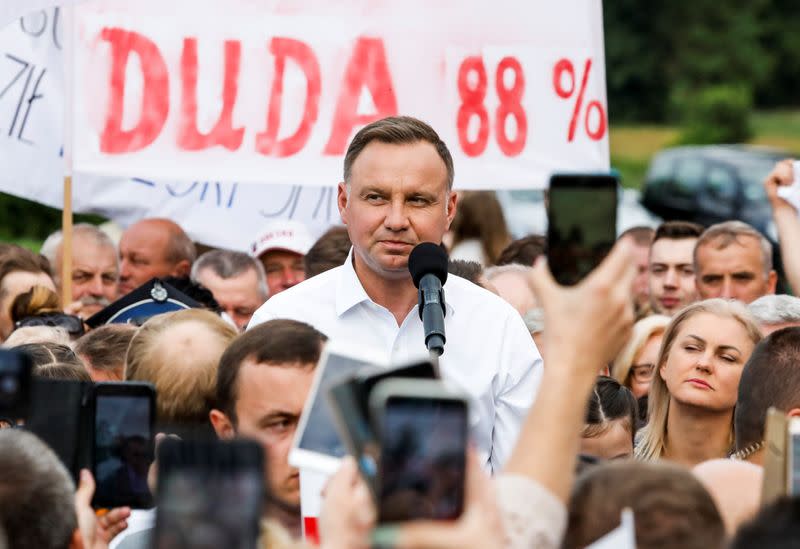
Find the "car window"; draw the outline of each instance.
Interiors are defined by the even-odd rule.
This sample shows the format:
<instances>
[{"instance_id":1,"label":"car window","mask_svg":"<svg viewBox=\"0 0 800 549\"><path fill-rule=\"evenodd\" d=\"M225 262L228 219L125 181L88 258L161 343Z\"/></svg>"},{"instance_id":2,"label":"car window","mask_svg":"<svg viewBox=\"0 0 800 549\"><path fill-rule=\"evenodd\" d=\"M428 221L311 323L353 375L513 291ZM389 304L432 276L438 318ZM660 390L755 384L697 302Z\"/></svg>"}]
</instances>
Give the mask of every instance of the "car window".
<instances>
[{"instance_id":1,"label":"car window","mask_svg":"<svg viewBox=\"0 0 800 549\"><path fill-rule=\"evenodd\" d=\"M735 200L737 192L735 178L729 170L718 166L712 166L709 170L706 180L706 193L710 198L724 202L731 205Z\"/></svg>"},{"instance_id":2,"label":"car window","mask_svg":"<svg viewBox=\"0 0 800 549\"><path fill-rule=\"evenodd\" d=\"M671 192L679 196L689 198L694 197L701 186L705 169L705 164L703 160L698 158L687 158L680 161L675 172L675 176L671 186Z\"/></svg>"}]
</instances>

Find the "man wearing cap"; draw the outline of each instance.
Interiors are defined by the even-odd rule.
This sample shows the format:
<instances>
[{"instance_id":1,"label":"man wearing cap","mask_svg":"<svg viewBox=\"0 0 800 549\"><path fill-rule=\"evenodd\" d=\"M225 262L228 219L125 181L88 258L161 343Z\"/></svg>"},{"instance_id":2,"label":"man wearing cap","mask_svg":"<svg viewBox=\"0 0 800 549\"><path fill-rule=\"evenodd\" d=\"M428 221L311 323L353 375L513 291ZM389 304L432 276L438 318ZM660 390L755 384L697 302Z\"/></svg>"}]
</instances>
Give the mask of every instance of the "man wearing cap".
<instances>
[{"instance_id":1,"label":"man wearing cap","mask_svg":"<svg viewBox=\"0 0 800 549\"><path fill-rule=\"evenodd\" d=\"M273 296L305 280L304 256L313 244L313 240L307 229L302 223L289 220L273 221L263 229L259 237L250 245L250 252L252 256L260 260L265 270L269 296Z\"/></svg>"},{"instance_id":2,"label":"man wearing cap","mask_svg":"<svg viewBox=\"0 0 800 549\"><path fill-rule=\"evenodd\" d=\"M336 342L377 350L395 365L417 359L426 353L423 324L419 316L417 292L408 269L408 257L415 245L424 242L440 243L455 214L457 198L452 189L454 174L452 156L433 128L411 117L391 117L369 124L357 133L348 147L344 163L344 180L338 186L338 207L353 246L344 264L318 275L270 299L254 314L249 327L278 317L306 322ZM523 420L535 396L542 373L541 358L519 313L497 296L455 275L446 279L445 350L438 363L444 382L469 396L471 435L484 467L497 472L511 453Z\"/></svg>"}]
</instances>

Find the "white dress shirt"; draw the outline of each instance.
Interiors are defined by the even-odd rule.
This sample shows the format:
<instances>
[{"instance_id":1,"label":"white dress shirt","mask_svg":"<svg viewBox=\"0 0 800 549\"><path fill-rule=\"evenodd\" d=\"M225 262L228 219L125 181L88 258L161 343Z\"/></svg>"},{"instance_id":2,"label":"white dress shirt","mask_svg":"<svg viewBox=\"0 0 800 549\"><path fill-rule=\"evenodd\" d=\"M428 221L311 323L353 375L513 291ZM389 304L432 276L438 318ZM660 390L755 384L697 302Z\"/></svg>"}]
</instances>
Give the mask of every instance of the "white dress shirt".
<instances>
[{"instance_id":1,"label":"white dress shirt","mask_svg":"<svg viewBox=\"0 0 800 549\"><path fill-rule=\"evenodd\" d=\"M445 325L446 345L439 364L441 375L445 382L471 396L471 435L482 460L491 471L499 471L513 449L519 430L536 394L542 373L541 357L519 313L496 295L460 277L449 275L444 287L446 306ZM393 364L407 362L425 355L424 332L416 304L399 327L393 313L369 298L354 270L351 251L345 264L309 279L270 298L253 316L249 327L277 318L293 319L310 324L333 340L339 340L383 351Z\"/></svg>"}]
</instances>

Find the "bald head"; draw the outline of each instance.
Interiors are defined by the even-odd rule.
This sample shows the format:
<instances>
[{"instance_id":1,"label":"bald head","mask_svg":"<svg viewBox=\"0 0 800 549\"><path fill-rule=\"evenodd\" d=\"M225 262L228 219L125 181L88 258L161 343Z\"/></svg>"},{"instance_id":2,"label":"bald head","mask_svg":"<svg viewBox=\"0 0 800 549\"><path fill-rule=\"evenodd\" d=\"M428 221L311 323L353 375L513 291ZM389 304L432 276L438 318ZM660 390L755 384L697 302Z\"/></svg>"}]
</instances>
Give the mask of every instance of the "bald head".
<instances>
[{"instance_id":1,"label":"bald head","mask_svg":"<svg viewBox=\"0 0 800 549\"><path fill-rule=\"evenodd\" d=\"M732 536L739 526L753 518L756 514L760 505L763 471L762 467L743 461L727 459L715 459L698 464L692 471L696 478L701 482L712 497L723 519L728 536Z\"/></svg>"},{"instance_id":2,"label":"bald head","mask_svg":"<svg viewBox=\"0 0 800 549\"><path fill-rule=\"evenodd\" d=\"M529 280L529 275L534 268L517 264L510 264L497 267L492 267L485 270L484 275L497 291L498 295L513 306L523 316L529 311L537 307L537 301Z\"/></svg>"},{"instance_id":3,"label":"bald head","mask_svg":"<svg viewBox=\"0 0 800 549\"><path fill-rule=\"evenodd\" d=\"M180 226L170 220L161 218L153 218L140 221L128 228L122 235L119 246L120 256L120 294L126 294L154 277L188 277L196 254L195 246Z\"/></svg>"}]
</instances>

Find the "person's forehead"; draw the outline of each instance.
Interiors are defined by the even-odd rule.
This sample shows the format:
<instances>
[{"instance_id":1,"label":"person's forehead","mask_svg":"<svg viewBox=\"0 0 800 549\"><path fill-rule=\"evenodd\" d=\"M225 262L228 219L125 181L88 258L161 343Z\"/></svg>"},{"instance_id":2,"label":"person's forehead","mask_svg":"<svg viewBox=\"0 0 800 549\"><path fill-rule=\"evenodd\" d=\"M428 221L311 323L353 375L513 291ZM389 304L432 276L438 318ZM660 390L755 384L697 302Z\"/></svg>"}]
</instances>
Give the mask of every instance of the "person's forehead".
<instances>
[{"instance_id":1,"label":"person's forehead","mask_svg":"<svg viewBox=\"0 0 800 549\"><path fill-rule=\"evenodd\" d=\"M271 264L290 264L302 261L303 255L292 251L278 248L275 249L267 250L258 257L264 265Z\"/></svg>"},{"instance_id":2,"label":"person's forehead","mask_svg":"<svg viewBox=\"0 0 800 549\"><path fill-rule=\"evenodd\" d=\"M98 269L115 268L117 263L117 254L116 250L113 246L101 244L95 238L84 236L75 238L73 249L73 269L79 268L90 269Z\"/></svg>"},{"instance_id":3,"label":"person's forehead","mask_svg":"<svg viewBox=\"0 0 800 549\"><path fill-rule=\"evenodd\" d=\"M730 272L743 271L758 271L763 268L760 244L756 238L750 237L740 237L723 248L713 241L697 248L698 269L705 272L710 270Z\"/></svg>"},{"instance_id":4,"label":"person's forehead","mask_svg":"<svg viewBox=\"0 0 800 549\"><path fill-rule=\"evenodd\" d=\"M164 225L153 223L140 223L133 226L124 232L120 240L120 251L128 250L143 253L150 251L154 253L157 251L166 249L170 236L169 230Z\"/></svg>"},{"instance_id":5,"label":"person's forehead","mask_svg":"<svg viewBox=\"0 0 800 549\"><path fill-rule=\"evenodd\" d=\"M219 276L210 267L202 270L198 273L198 278L201 284L213 293L215 297L219 302L220 295L224 295L227 299L243 299L258 293L258 280L255 269L247 269L241 273L232 277L226 279Z\"/></svg>"},{"instance_id":6,"label":"person's forehead","mask_svg":"<svg viewBox=\"0 0 800 549\"><path fill-rule=\"evenodd\" d=\"M721 316L710 312L700 312L690 317L683 323L678 332L679 337L694 335L700 337L713 345L733 345L743 350L742 343L751 342L745 328L739 321L732 317L725 315Z\"/></svg>"},{"instance_id":7,"label":"person's forehead","mask_svg":"<svg viewBox=\"0 0 800 549\"><path fill-rule=\"evenodd\" d=\"M697 239L693 238L677 239L662 238L654 242L651 248L650 257L651 262L671 263L680 264L687 263L691 264L693 260L693 251Z\"/></svg>"},{"instance_id":8,"label":"person's forehead","mask_svg":"<svg viewBox=\"0 0 800 549\"><path fill-rule=\"evenodd\" d=\"M280 410L300 414L311 386L315 370L313 365L287 364L272 364L258 363L254 360L248 358L240 367L237 378L237 400L236 405L237 411L255 415L260 415L270 410Z\"/></svg>"},{"instance_id":9,"label":"person's forehead","mask_svg":"<svg viewBox=\"0 0 800 549\"><path fill-rule=\"evenodd\" d=\"M350 183L360 186L393 186L400 185L405 192L417 188L433 191L439 191L447 186L447 171L444 161L439 155L434 144L424 141L406 144L393 144L371 141L361 152L352 164Z\"/></svg>"}]
</instances>

